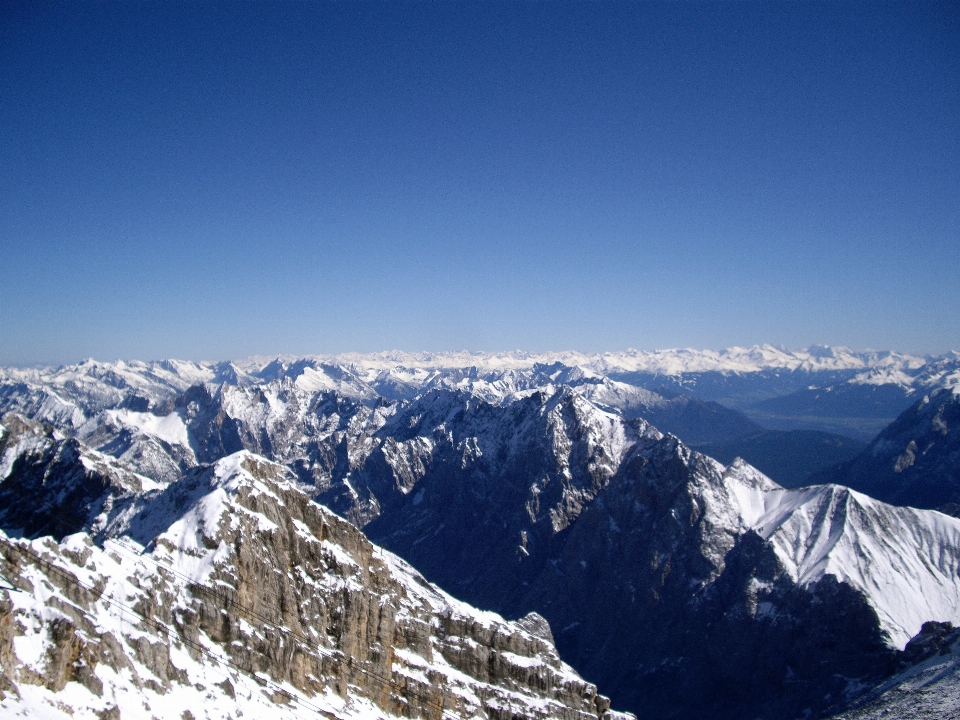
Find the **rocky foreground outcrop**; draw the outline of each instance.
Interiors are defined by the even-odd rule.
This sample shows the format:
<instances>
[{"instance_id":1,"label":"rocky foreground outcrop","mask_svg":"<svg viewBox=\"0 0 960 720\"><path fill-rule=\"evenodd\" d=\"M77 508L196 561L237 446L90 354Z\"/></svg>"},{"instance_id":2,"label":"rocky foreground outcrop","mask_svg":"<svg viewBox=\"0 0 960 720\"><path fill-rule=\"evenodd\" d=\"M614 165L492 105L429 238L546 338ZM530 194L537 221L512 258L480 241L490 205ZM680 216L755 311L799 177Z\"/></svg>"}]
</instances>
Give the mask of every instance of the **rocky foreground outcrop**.
<instances>
[{"instance_id":1,"label":"rocky foreground outcrop","mask_svg":"<svg viewBox=\"0 0 960 720\"><path fill-rule=\"evenodd\" d=\"M286 468L244 451L190 472L171 486L130 494L99 516L99 527L61 537L21 538L0 534L0 565L4 578L0 596L0 714L6 716L207 718L268 717L553 718L625 718L609 709L609 702L558 658L547 622L533 614L513 624L494 614L478 611L435 589L402 560L370 543L359 530L309 499Z\"/></svg>"},{"instance_id":2,"label":"rocky foreground outcrop","mask_svg":"<svg viewBox=\"0 0 960 720\"><path fill-rule=\"evenodd\" d=\"M906 647L904 653L904 667L896 674L858 700L853 706L830 720L927 720L934 717L940 720L957 720L960 716L960 631L950 623L926 622L921 631Z\"/></svg>"}]
</instances>

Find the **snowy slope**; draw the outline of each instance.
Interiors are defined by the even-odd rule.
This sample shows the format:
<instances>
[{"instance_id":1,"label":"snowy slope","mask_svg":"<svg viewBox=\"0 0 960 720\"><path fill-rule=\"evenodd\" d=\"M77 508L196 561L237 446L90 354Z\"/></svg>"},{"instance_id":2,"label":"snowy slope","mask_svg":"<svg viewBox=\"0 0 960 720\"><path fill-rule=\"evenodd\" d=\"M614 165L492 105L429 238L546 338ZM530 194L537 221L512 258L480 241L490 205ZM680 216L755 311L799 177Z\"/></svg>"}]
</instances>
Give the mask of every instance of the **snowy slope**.
<instances>
[{"instance_id":1,"label":"snowy slope","mask_svg":"<svg viewBox=\"0 0 960 720\"><path fill-rule=\"evenodd\" d=\"M924 627L924 631L911 642L903 669L856 701L854 708L830 718L837 720L877 720L895 718L899 720L926 720L932 718L939 720L957 720L960 716L960 631L946 624L930 623Z\"/></svg>"},{"instance_id":2,"label":"snowy slope","mask_svg":"<svg viewBox=\"0 0 960 720\"><path fill-rule=\"evenodd\" d=\"M853 391L829 393L830 407L803 410L803 416L859 416L877 401L868 389L881 389L881 397L898 408L884 417L892 418L903 408L897 403L917 390L928 391L960 383L960 356L954 353L933 359L895 353L816 347L793 352L767 345L716 351L691 349L594 353L561 352L555 353L408 353L398 352L302 357L251 358L235 362L203 363L177 361L104 363L92 360L57 368L0 368L0 415L12 411L73 433L92 420L101 426L106 420L97 416L107 409L166 415L190 388L201 386L213 397L223 388L248 388L292 385L307 399L331 393L371 407L385 401L408 400L436 389L464 391L493 404L510 403L540 389L549 392L562 385L571 386L599 406L631 416L653 418L669 425L673 416L690 411L671 407L660 392L681 393L743 409L761 400L773 401L785 395L788 402L751 409L759 422L767 420L783 430L816 421L818 429L843 430L850 422L824 426L825 420L803 420L789 408L791 395L822 387L826 392L838 383ZM729 421L716 415L719 407L703 410L706 434L690 434L689 421L676 425L693 443L720 441L715 431ZM144 452L170 476L170 464L159 457L155 439L144 442ZM873 435L878 429L876 422L854 421L849 432ZM172 463L182 468L190 465L188 453L178 452Z\"/></svg>"},{"instance_id":3,"label":"snowy slope","mask_svg":"<svg viewBox=\"0 0 960 720\"><path fill-rule=\"evenodd\" d=\"M509 383L509 371L532 371L536 366L565 365L601 375L636 372L667 376L700 373L748 374L774 370L809 372L857 371L858 382L901 382L928 369L926 383L956 371L957 353L931 359L886 351L854 351L847 348L814 347L793 351L766 345L747 348L736 347L718 351L685 349L584 353L567 351L540 353L518 351L497 353L461 352L425 353L391 352L300 357L251 358L235 362L201 363L172 360L146 362L134 361L99 362L94 360L56 368L0 368L0 386L24 385L49 388L67 400L98 409L117 405L133 394L152 401L168 398L196 383L246 385L288 377L308 390L334 390L347 397L369 397L371 386L390 382L415 388L431 388L437 374L449 376L451 371L474 371L475 376L499 375Z\"/></svg>"},{"instance_id":4,"label":"snowy slope","mask_svg":"<svg viewBox=\"0 0 960 720\"><path fill-rule=\"evenodd\" d=\"M800 707L825 707L848 679L874 677L926 620L958 622L958 522L941 514L891 507L834 484L786 491L742 462L726 468L635 417L664 417L692 399L671 398L610 377L608 373L702 373L767 381L779 372L854 378L868 389L902 381L954 388L957 357L931 359L823 348L792 352L768 348L599 354L459 353L251 359L232 363L94 363L49 370L0 370L0 407L5 413L0 431L0 520L8 533L67 535L84 528L96 542L118 534L137 542L151 559L166 558L194 580L235 588L248 559L271 579L311 542L290 524L310 495L350 520L461 598L518 617L534 610L549 619L565 657L638 710L690 718L788 717ZM430 679L436 654L394 646L404 677ZM934 456L935 445L907 435L892 446L915 469ZM236 532L259 538L255 556L215 560L222 541L234 553ZM283 464L268 482L243 467L244 449ZM926 407L922 426L949 442L953 415ZM352 575L338 588L355 589L351 604L384 597L363 578ZM370 567L356 549L327 549L347 567ZM456 603L424 600L410 615L433 627L425 614ZM286 600L294 608L318 588L309 577ZM185 624L224 649L225 630ZM532 666L532 656L508 650L512 668ZM215 617L223 608L192 605L198 617ZM190 596L189 587L170 587L170 599ZM410 596L423 587L393 579ZM392 559L383 563L399 573L403 561Z\"/></svg>"},{"instance_id":5,"label":"snowy slope","mask_svg":"<svg viewBox=\"0 0 960 720\"><path fill-rule=\"evenodd\" d=\"M684 717L787 717L807 706L828 707L849 680L881 676L898 650L929 620L960 622L960 522L941 514L891 507L836 486L786 491L743 462L726 467L649 428L641 431L574 393L498 407L458 403L427 395L391 419L382 431L394 437L386 464L394 469L397 492L392 494L369 482L380 501L380 514L365 526L369 535L408 559L432 580L473 603L518 615L533 610L548 618L571 662L635 713ZM362 466L352 474L356 487L364 477ZM736 659L735 666L722 665L721 657Z\"/></svg>"},{"instance_id":6,"label":"snowy slope","mask_svg":"<svg viewBox=\"0 0 960 720\"><path fill-rule=\"evenodd\" d=\"M409 353L397 351L368 354L350 353L324 357L330 361L378 371L389 370L394 367L429 369L475 367L481 370L504 370L529 368L536 364L562 363L567 365L584 367L603 374L614 372L644 372L665 375L701 372L749 373L772 369L801 370L809 371L863 369L875 366L923 365L923 358L896 353L869 351L854 351L847 348L816 347L795 351L764 345L747 348L736 347L718 351L686 349L671 349L652 351L629 350L620 352L584 353L567 351L540 353L518 351L497 353L459 352L427 353Z\"/></svg>"},{"instance_id":7,"label":"snowy slope","mask_svg":"<svg viewBox=\"0 0 960 720\"><path fill-rule=\"evenodd\" d=\"M801 586L810 586L829 574L863 592L878 615L881 625L895 647L903 648L927 620L948 621L960 624L960 520L933 511L888 505L841 486L825 485L793 490L779 488L741 461L725 474L737 499L742 522L770 543L790 577Z\"/></svg>"},{"instance_id":8,"label":"snowy slope","mask_svg":"<svg viewBox=\"0 0 960 720\"><path fill-rule=\"evenodd\" d=\"M534 718L613 718L606 700L558 659L542 619L513 624L460 603L428 584L403 561L371 545L356 529L309 500L283 468L243 451L162 490L149 491L111 517L102 547L84 533L66 536L59 545L46 537L31 542L0 534L2 572L10 585L0 591L0 612L6 620L1 638L0 709L5 717L83 717L232 718L259 712L270 717L324 716L342 718L432 717L500 717L504 713Z\"/></svg>"},{"instance_id":9,"label":"snowy slope","mask_svg":"<svg viewBox=\"0 0 960 720\"><path fill-rule=\"evenodd\" d=\"M346 607L363 607L362 627L381 626L367 614L396 583L412 596L420 585L363 572L370 567L359 532L308 501L318 497L462 599L518 617L533 611L547 617L574 665L638 710L689 717L739 718L744 712L779 718L811 704L821 708L849 679L874 676L925 620L957 622L957 521L935 513L892 508L835 485L787 492L742 462L725 467L618 409L592 401L618 384L587 369L555 364L499 374L511 396L477 397L484 377L472 370L440 377L444 382L413 399L387 404L304 387L290 374L238 384L201 383L143 409L127 406L100 408L75 432L77 438L11 414L4 417L1 494L32 499L36 511L28 517L0 515L5 530L67 534L83 528L96 540L126 536L159 563L165 558L193 581L246 593L257 603L277 604L261 593L280 591L286 608L303 607L305 597L338 597L343 609L324 615L359 622ZM223 606L189 605L187 626L229 653L234 631L203 619L222 617ZM345 581L324 586L330 564L291 579L284 570L328 549ZM402 645L392 645L408 677L431 677L434 652L413 655ZM316 549L298 522L316 529L316 518L344 533L336 548ZM141 473L157 451L177 467L172 480L150 483ZM466 661L467 641L439 654L475 680L489 682L450 658L488 668L490 658ZM442 603L424 600L409 616L430 626ZM365 653L370 639L354 623L328 643L329 648L358 632ZM511 666L534 667L533 655L506 650ZM697 705L696 687L710 687L714 705ZM307 622L288 613L275 621L284 628ZM271 634L251 631L238 640L243 647ZM172 607L192 590L169 587ZM70 514L70 529L42 522ZM718 655L737 658L732 670L716 663ZM284 645L269 645L262 653L279 658ZM254 458L253 451L270 455L285 467ZM774 658L757 653L761 641ZM779 686L796 676L802 684Z\"/></svg>"},{"instance_id":10,"label":"snowy slope","mask_svg":"<svg viewBox=\"0 0 960 720\"><path fill-rule=\"evenodd\" d=\"M924 362L917 358L904 362L889 358L887 362L881 362L858 374L848 382L852 384L887 385L896 385L913 390L930 390L946 387L955 387L960 385L960 354L954 351L941 357L931 358Z\"/></svg>"},{"instance_id":11,"label":"snowy slope","mask_svg":"<svg viewBox=\"0 0 960 720\"><path fill-rule=\"evenodd\" d=\"M453 384L456 390L434 390L407 405L376 408L332 398L327 390L309 391L288 375L261 384L219 386L147 412L121 408L103 410L79 428L80 439L110 453L73 450L89 467L120 463L112 473L119 478L131 466L138 470L137 488L172 482L198 463L214 461L240 447L269 454L276 460L298 468L299 478L312 484L312 492L361 525L385 511L397 512L416 485L455 455L463 473L473 475L473 491L514 475L525 484L523 514L548 514L555 529L567 527L615 474L642 435L618 414L632 401L663 405L667 400L585 370L556 363L526 372L513 371L488 404L476 401L478 374L469 372ZM928 619L959 622L956 553L956 521L938 514L891 507L835 485L787 492L768 481L749 481L764 489L747 492L731 481L742 506L722 511L740 516L725 521L731 532L753 529L770 542L795 582L808 586L830 573L868 596L892 642L900 648ZM47 443L49 456L67 439L20 424L18 436L3 441L3 477L7 476L17 456L39 453L39 444ZM209 437L220 438L226 425L237 428L239 446L210 445ZM758 472L740 463L726 473L730 479ZM348 463L328 464L344 446ZM540 531L532 526L522 531L530 543ZM92 496L86 501L95 515L100 500ZM531 481L520 477L524 472L545 472ZM120 488L131 481L97 480ZM534 465L531 453L543 455ZM390 468L388 478L378 468Z\"/></svg>"}]
</instances>

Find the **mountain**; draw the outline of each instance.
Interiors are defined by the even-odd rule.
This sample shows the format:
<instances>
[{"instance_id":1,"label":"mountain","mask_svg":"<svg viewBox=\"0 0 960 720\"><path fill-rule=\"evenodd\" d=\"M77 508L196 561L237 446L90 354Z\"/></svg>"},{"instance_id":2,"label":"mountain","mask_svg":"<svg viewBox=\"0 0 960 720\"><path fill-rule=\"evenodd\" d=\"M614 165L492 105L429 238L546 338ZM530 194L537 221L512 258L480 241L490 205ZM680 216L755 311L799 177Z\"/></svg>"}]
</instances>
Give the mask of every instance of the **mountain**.
<instances>
[{"instance_id":1,"label":"mountain","mask_svg":"<svg viewBox=\"0 0 960 720\"><path fill-rule=\"evenodd\" d=\"M852 459L867 445L863 442L839 435L815 431L794 430L789 431L762 430L755 433L725 442L704 444L690 443L693 448L725 464L729 464L737 458L742 458L784 487L795 488L814 483L812 476L835 465Z\"/></svg>"},{"instance_id":2,"label":"mountain","mask_svg":"<svg viewBox=\"0 0 960 720\"><path fill-rule=\"evenodd\" d=\"M851 460L823 471L816 479L843 483L884 501L901 505L929 508L960 504L960 385L937 390L925 395L887 427L860 453Z\"/></svg>"},{"instance_id":3,"label":"mountain","mask_svg":"<svg viewBox=\"0 0 960 720\"><path fill-rule=\"evenodd\" d=\"M819 378L816 384L758 402L742 409L752 419L774 429L808 429L845 434L866 441L870 440L925 393L941 388L960 386L960 355L953 352L939 358L932 358L923 363L912 362L879 364L857 373L841 382L823 382L824 378Z\"/></svg>"},{"instance_id":4,"label":"mountain","mask_svg":"<svg viewBox=\"0 0 960 720\"><path fill-rule=\"evenodd\" d=\"M406 428L394 436L393 456L418 458L413 475L352 475L377 497L381 513L364 527L369 537L405 557L431 580L471 603L515 616L534 610L551 621L562 654L626 708L643 717L791 717L808 707L823 709L843 697L848 681L881 676L891 668L895 653L929 619L951 620L959 612L960 522L939 514L891 507L836 485L786 491L743 463L724 467L647 425L604 413L577 395L532 396L499 412L479 405L471 412L468 399L432 394L408 410L421 424L400 413L381 429Z\"/></svg>"},{"instance_id":5,"label":"mountain","mask_svg":"<svg viewBox=\"0 0 960 720\"><path fill-rule=\"evenodd\" d=\"M450 389L464 381L503 387L491 389L495 394L508 395L514 376L520 379L557 365L648 390L667 389L671 395L685 393L736 408L812 386L823 387L855 378L858 383L907 385L939 381L958 370L959 356L953 352L938 358L924 358L891 352L853 351L846 348L813 347L795 352L766 345L717 351L684 349L595 353L560 352L544 353L511 352L499 353L411 353L395 352L304 357L254 358L235 362L203 363L175 361L101 363L91 359L70 367L22 369L0 368L0 386L6 392L15 387L46 388L68 403L75 402L97 409L118 406L123 399L168 397L198 383L245 385L285 378L299 380L305 389L333 390L346 397L368 397L371 389L384 399L406 399L442 385Z\"/></svg>"},{"instance_id":6,"label":"mountain","mask_svg":"<svg viewBox=\"0 0 960 720\"><path fill-rule=\"evenodd\" d=\"M41 384L19 383L0 385L0 410L18 412L35 419L46 420L94 448L121 459L145 475L171 482L188 468L245 448L287 463L298 462L302 472L330 472L337 443L368 416L375 426L390 410L391 402L407 402L434 389L463 393L497 405L508 405L534 392L552 393L563 387L572 388L598 406L628 418L644 418L693 442L723 442L762 430L738 412L684 395L668 398L644 389L614 381L579 367L537 364L530 369L480 372L477 368L451 369L426 376L397 368L379 373L367 386L354 371L314 361L282 362L276 359L262 368L245 373L241 384L207 382L181 387L201 373L192 365L182 378L160 373L151 366L137 367L149 377L135 382L127 374L108 372L99 364L54 372ZM358 417L337 430L337 418ZM58 398L53 412L48 397ZM161 374L164 382L153 382Z\"/></svg>"},{"instance_id":7,"label":"mountain","mask_svg":"<svg viewBox=\"0 0 960 720\"><path fill-rule=\"evenodd\" d=\"M97 528L102 526L115 504L143 492L157 489L161 484L148 477L136 473L112 456L90 450L73 438L67 438L50 426L8 413L0 427L0 525L10 532L31 536L50 535L59 538L86 528Z\"/></svg>"},{"instance_id":8,"label":"mountain","mask_svg":"<svg viewBox=\"0 0 960 720\"><path fill-rule=\"evenodd\" d=\"M196 481L211 465L245 450L284 465L298 489L346 518L460 600L518 619L533 612L547 619L562 657L622 707L646 717L788 718L834 710L897 670L903 646L927 621L958 622L958 521L937 513L892 507L835 484L787 491L740 460L721 465L650 422L686 421L689 436L698 417L712 433L743 416L689 395L672 396L613 379L598 367L613 356L571 364L522 355L482 356L464 354L452 368L435 365L451 358L403 356L257 360L221 365L131 364L112 374L102 363L45 371L4 371L0 402L8 432L4 437L5 528L50 533L128 533L111 519L137 514L141 497ZM826 350L778 373L861 372L866 359ZM20 496L30 497L33 511L11 510ZM903 369L910 362L889 356L878 360ZM60 528L51 517L70 520Z\"/></svg>"},{"instance_id":9,"label":"mountain","mask_svg":"<svg viewBox=\"0 0 960 720\"><path fill-rule=\"evenodd\" d=\"M665 431L673 433L692 443L722 442L756 433L763 429L740 412L711 401L704 401L685 393L665 395L630 384L617 381L581 366L569 366L559 362L549 364L536 363L529 370L519 369L481 371L475 368L436 370L428 377L417 383L411 372L401 367L380 373L372 386L382 395L391 399L411 399L433 389L447 389L464 392L494 404L508 403L535 391L551 392L560 387L570 387L597 406L629 418L643 418ZM401 375L405 379L403 392L398 390Z\"/></svg>"},{"instance_id":10,"label":"mountain","mask_svg":"<svg viewBox=\"0 0 960 720\"><path fill-rule=\"evenodd\" d=\"M735 347L722 350L669 349L650 351L631 350L599 353L563 352L534 353L521 351L493 353L469 352L413 353L394 351L366 354L350 353L323 357L323 361L369 369L373 373L398 366L428 370L477 367L480 371L522 369L538 364L560 363L571 366L579 366L607 376L626 373L638 373L662 377L695 377L699 373L717 373L731 375L744 375L767 371L799 372L803 373L864 371L873 368L885 368L890 371L920 367L926 363L924 358L886 351L855 351L848 348L817 346L797 351L765 345L746 348Z\"/></svg>"},{"instance_id":11,"label":"mountain","mask_svg":"<svg viewBox=\"0 0 960 720\"><path fill-rule=\"evenodd\" d=\"M103 717L228 718L257 713L279 718L318 714L329 718L441 717L620 718L603 696L559 660L545 620L532 614L515 623L469 607L431 586L404 561L370 544L357 529L309 499L287 469L244 451L188 473L174 484L132 493L81 532L32 540L0 531L1 568L8 585L0 591L0 707L4 714L66 718L79 714ZM46 478L57 476L59 466L51 462Z\"/></svg>"},{"instance_id":12,"label":"mountain","mask_svg":"<svg viewBox=\"0 0 960 720\"><path fill-rule=\"evenodd\" d=\"M847 348L816 346L795 352L767 345L718 351L689 350L633 351L594 354L574 353L533 354L527 353L389 353L337 356L336 361L353 363L360 375L378 372L386 377L399 368L408 394L438 386L436 380L451 372L471 368L482 376L500 373L520 373L537 364L559 363L580 368L615 382L669 397L681 395L739 411L766 429L819 431L851 437L866 442L917 399L919 394L960 382L960 356L955 351L939 357L921 357L886 351L854 351ZM751 434L747 432L711 437L690 435L690 428L679 424L674 432L690 443L723 442ZM663 419L651 421L666 429ZM648 411L643 417L653 419Z\"/></svg>"},{"instance_id":13,"label":"mountain","mask_svg":"<svg viewBox=\"0 0 960 720\"><path fill-rule=\"evenodd\" d=\"M665 393L686 393L706 401L714 401L743 412L752 420L771 430L809 430L833 433L868 441L915 401L919 394L960 382L960 356L955 351L939 357L924 358L887 352L856 352L841 348L811 348L797 353L766 347L746 350L732 349L719 353L667 351L659 354L659 363L650 362L633 370L611 369L610 378Z\"/></svg>"},{"instance_id":14,"label":"mountain","mask_svg":"<svg viewBox=\"0 0 960 720\"><path fill-rule=\"evenodd\" d=\"M890 352L854 351L847 348L816 346L799 351L791 351L764 345L751 348L732 348L720 351L671 350L645 354L642 361L611 363L608 373L612 378L649 388L661 388L675 392L687 392L701 399L714 401L739 409L747 408L760 401L782 396L813 386L822 387L850 381L859 376L876 371L892 382L898 382L909 373L916 372L929 363L930 359Z\"/></svg>"},{"instance_id":15,"label":"mountain","mask_svg":"<svg viewBox=\"0 0 960 720\"><path fill-rule=\"evenodd\" d=\"M279 441L271 427L284 426L294 437L316 439L319 428L302 426L311 415L311 406L327 396L368 408L410 401L433 388L464 392L493 404L509 404L535 391L551 392L569 386L598 406L628 418L642 418L692 444L724 444L761 433L763 429L738 411L685 394L661 394L606 377L581 366L538 363L526 368L435 368L428 370L398 366L375 371L354 365L342 366L310 359L287 361L276 359L259 365L223 363L210 367L186 363L125 363L114 366L90 361L78 366L46 371L5 371L9 382L0 385L0 412L13 411L35 419L45 420L113 456L121 457L145 474L170 481L198 461L208 462L243 447L289 462L297 454L315 464L317 451L291 447L291 439L278 438L285 449L279 453L263 443ZM765 455L784 455L779 465L788 464L797 450L783 449L782 442L772 444ZM297 415L279 420L285 412ZM248 433L242 441L236 432Z\"/></svg>"},{"instance_id":16,"label":"mountain","mask_svg":"<svg viewBox=\"0 0 960 720\"><path fill-rule=\"evenodd\" d=\"M949 623L931 623L924 624L920 633L908 644L904 654L907 661L901 671L872 690L851 709L831 717L835 720L878 720L889 718L901 720L924 720L930 718L953 720L960 718L960 632Z\"/></svg>"}]
</instances>

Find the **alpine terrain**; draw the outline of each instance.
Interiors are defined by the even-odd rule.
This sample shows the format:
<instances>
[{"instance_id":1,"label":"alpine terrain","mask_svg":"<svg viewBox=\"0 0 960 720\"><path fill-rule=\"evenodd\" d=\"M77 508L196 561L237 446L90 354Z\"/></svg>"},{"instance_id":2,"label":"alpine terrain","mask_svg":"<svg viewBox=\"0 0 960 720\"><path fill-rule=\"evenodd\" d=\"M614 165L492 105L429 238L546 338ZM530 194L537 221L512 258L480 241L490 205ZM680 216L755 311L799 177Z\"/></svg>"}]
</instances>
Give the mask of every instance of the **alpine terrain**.
<instances>
[{"instance_id":1,"label":"alpine terrain","mask_svg":"<svg viewBox=\"0 0 960 720\"><path fill-rule=\"evenodd\" d=\"M954 385L924 395L879 434L864 450L851 460L823 471L821 475L824 479L840 481L887 502L938 509L955 514L960 510L960 385Z\"/></svg>"},{"instance_id":2,"label":"alpine terrain","mask_svg":"<svg viewBox=\"0 0 960 720\"><path fill-rule=\"evenodd\" d=\"M793 353L764 346L747 350L483 355L463 353L253 359L236 363L124 362L0 371L0 510L6 590L3 657L5 708L68 707L134 714L133 706L233 713L241 699L297 712L311 705L342 718L368 713L417 717L443 711L458 717L602 717L612 705L642 717L793 718L864 712L913 693L936 662L917 647L952 653L952 625L960 623L960 519L887 502L905 502L861 458L910 455L894 478L913 487L937 485L957 469L951 417L958 357L926 358L822 348ZM827 483L786 489L738 457L720 462L692 448L727 445L768 432L740 411L815 386L895 386L916 405ZM821 433L803 444L833 443Z\"/></svg>"},{"instance_id":3,"label":"alpine terrain","mask_svg":"<svg viewBox=\"0 0 960 720\"><path fill-rule=\"evenodd\" d=\"M367 717L612 718L608 700L559 660L546 621L532 613L514 624L464 605L429 584L403 560L370 544L357 529L309 499L285 468L243 450L164 486L126 472L97 454L58 444L27 422L3 436L18 447L31 446L31 459L49 452L56 457L43 474L13 472L25 491L51 482L50 495L70 498L70 508L52 503L22 502L15 520L8 502L0 549L6 586L0 599L2 617L0 703L6 717L238 717L266 713L271 717ZM77 533L58 531L32 541L9 526L21 520L27 528L79 525Z\"/></svg>"}]
</instances>

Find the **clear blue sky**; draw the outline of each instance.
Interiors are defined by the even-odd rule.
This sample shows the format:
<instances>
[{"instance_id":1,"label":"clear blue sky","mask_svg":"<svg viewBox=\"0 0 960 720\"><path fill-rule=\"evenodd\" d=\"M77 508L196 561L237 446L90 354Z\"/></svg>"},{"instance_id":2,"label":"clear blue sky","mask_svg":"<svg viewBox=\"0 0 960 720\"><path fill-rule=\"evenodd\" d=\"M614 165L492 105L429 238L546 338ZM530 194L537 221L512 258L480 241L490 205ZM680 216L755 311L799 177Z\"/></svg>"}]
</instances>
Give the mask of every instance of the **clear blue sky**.
<instances>
[{"instance_id":1,"label":"clear blue sky","mask_svg":"<svg viewBox=\"0 0 960 720\"><path fill-rule=\"evenodd\" d=\"M256 354L422 349L606 349L821 343L930 352L960 349L960 3L527 3L43 3L5 1L0 13L0 364L73 362L83 357L221 359Z\"/></svg>"}]
</instances>

